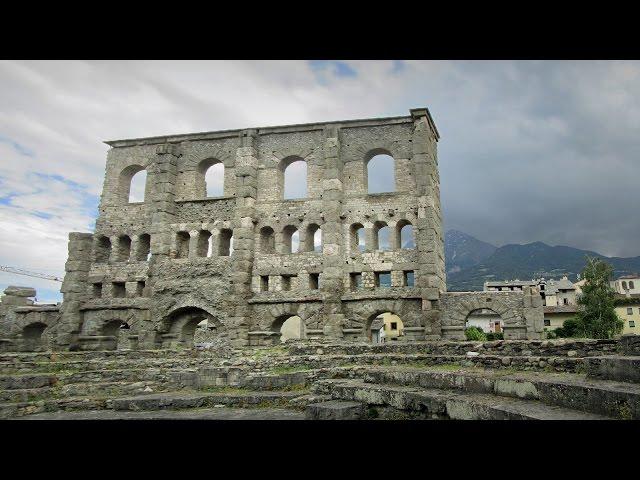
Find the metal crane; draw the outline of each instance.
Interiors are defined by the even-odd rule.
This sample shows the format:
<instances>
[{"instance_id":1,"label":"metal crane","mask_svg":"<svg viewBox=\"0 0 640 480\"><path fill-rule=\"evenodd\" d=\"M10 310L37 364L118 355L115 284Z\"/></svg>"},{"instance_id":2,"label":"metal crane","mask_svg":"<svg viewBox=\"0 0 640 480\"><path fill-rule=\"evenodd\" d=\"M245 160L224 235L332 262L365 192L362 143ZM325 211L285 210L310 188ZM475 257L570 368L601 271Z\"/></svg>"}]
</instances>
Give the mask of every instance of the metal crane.
<instances>
[{"instance_id":1,"label":"metal crane","mask_svg":"<svg viewBox=\"0 0 640 480\"><path fill-rule=\"evenodd\" d=\"M32 277L45 279L58 282L62 282L62 279L53 275L51 275L35 272L29 271L22 269L9 266L0 265L0 271L5 271L5 272L28 276Z\"/></svg>"}]
</instances>

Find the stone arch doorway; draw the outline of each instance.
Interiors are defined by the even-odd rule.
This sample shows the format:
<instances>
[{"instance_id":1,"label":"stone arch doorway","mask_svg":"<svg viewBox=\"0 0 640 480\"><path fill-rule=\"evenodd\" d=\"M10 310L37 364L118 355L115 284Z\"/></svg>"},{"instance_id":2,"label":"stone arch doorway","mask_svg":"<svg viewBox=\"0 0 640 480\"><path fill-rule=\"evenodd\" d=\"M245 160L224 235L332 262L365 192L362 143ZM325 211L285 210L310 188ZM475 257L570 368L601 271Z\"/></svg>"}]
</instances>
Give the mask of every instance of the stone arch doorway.
<instances>
[{"instance_id":1,"label":"stone arch doorway","mask_svg":"<svg viewBox=\"0 0 640 480\"><path fill-rule=\"evenodd\" d=\"M101 334L104 338L102 345L105 350L127 350L131 348L130 339L129 337L132 332L131 326L126 321L119 319L112 319L104 324L102 328Z\"/></svg>"},{"instance_id":2,"label":"stone arch doorway","mask_svg":"<svg viewBox=\"0 0 640 480\"><path fill-rule=\"evenodd\" d=\"M401 340L404 335L404 323L400 316L390 311L384 311L373 315L368 319L365 328L365 335L368 341L375 344Z\"/></svg>"},{"instance_id":3,"label":"stone arch doorway","mask_svg":"<svg viewBox=\"0 0 640 480\"><path fill-rule=\"evenodd\" d=\"M303 320L297 315L282 315L275 320L271 329L276 334L274 343L276 344L284 342L288 340L295 340L305 338L305 325Z\"/></svg>"},{"instance_id":4,"label":"stone arch doorway","mask_svg":"<svg viewBox=\"0 0 640 480\"><path fill-rule=\"evenodd\" d=\"M502 333L504 328L504 321L499 313L489 308L479 308L481 309L472 310L467 316L465 322L465 330L470 327L476 327L481 329L485 334L489 333L498 334Z\"/></svg>"},{"instance_id":5,"label":"stone arch doorway","mask_svg":"<svg viewBox=\"0 0 640 480\"><path fill-rule=\"evenodd\" d=\"M200 328L208 328L213 327L214 331L217 331L220 323L213 315L202 309L195 307L185 307L177 310L170 314L166 321L167 332L161 334L161 342L163 348L173 348L179 346L190 348L194 346L196 330L200 324Z\"/></svg>"},{"instance_id":6,"label":"stone arch doorway","mask_svg":"<svg viewBox=\"0 0 640 480\"><path fill-rule=\"evenodd\" d=\"M44 350L43 333L47 326L47 325L41 322L35 322L37 323L32 323L24 327L22 331L23 351L27 351L31 352Z\"/></svg>"}]
</instances>

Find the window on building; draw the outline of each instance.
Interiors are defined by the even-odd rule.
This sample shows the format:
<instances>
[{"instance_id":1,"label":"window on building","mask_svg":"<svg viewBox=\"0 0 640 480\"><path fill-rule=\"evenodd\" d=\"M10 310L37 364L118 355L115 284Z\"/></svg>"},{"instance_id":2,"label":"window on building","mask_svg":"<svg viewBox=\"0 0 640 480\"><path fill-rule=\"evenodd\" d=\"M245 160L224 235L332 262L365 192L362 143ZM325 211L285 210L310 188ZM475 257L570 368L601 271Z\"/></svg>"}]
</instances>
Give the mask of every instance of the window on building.
<instances>
[{"instance_id":1,"label":"window on building","mask_svg":"<svg viewBox=\"0 0 640 480\"><path fill-rule=\"evenodd\" d=\"M218 256L230 256L233 252L233 231L229 229L221 229L219 235Z\"/></svg>"},{"instance_id":2,"label":"window on building","mask_svg":"<svg viewBox=\"0 0 640 480\"><path fill-rule=\"evenodd\" d=\"M386 288L391 287L391 272L376 272L375 275L375 286L377 287Z\"/></svg>"},{"instance_id":3,"label":"window on building","mask_svg":"<svg viewBox=\"0 0 640 480\"><path fill-rule=\"evenodd\" d=\"M123 201L127 203L140 203L145 201L145 194L147 178L147 172L141 165L131 165L123 170L120 175L119 193Z\"/></svg>"},{"instance_id":4,"label":"window on building","mask_svg":"<svg viewBox=\"0 0 640 480\"><path fill-rule=\"evenodd\" d=\"M132 242L130 237L126 235L121 235L123 236L118 237L116 253L117 256L116 261L125 262L130 259L131 251L131 244Z\"/></svg>"},{"instance_id":5,"label":"window on building","mask_svg":"<svg viewBox=\"0 0 640 480\"><path fill-rule=\"evenodd\" d=\"M211 255L211 243L212 235L210 231L205 230L201 230L199 233L197 243L197 255L201 257L207 257Z\"/></svg>"},{"instance_id":6,"label":"window on building","mask_svg":"<svg viewBox=\"0 0 640 480\"><path fill-rule=\"evenodd\" d=\"M126 297L126 290L125 283L123 282L113 282L113 297L116 298L122 298Z\"/></svg>"},{"instance_id":7,"label":"window on building","mask_svg":"<svg viewBox=\"0 0 640 480\"><path fill-rule=\"evenodd\" d=\"M563 301L564 305L568 305L569 303L568 299L566 298L564 298Z\"/></svg>"},{"instance_id":8,"label":"window on building","mask_svg":"<svg viewBox=\"0 0 640 480\"><path fill-rule=\"evenodd\" d=\"M141 297L144 296L145 282L146 281L138 281L136 287L136 295Z\"/></svg>"},{"instance_id":9,"label":"window on building","mask_svg":"<svg viewBox=\"0 0 640 480\"><path fill-rule=\"evenodd\" d=\"M413 227L411 223L405 220L402 221L397 224L397 245L402 249L415 249L415 240Z\"/></svg>"},{"instance_id":10,"label":"window on building","mask_svg":"<svg viewBox=\"0 0 640 480\"><path fill-rule=\"evenodd\" d=\"M299 158L292 157L284 160L281 165L283 169L283 199L294 199L307 197L307 162Z\"/></svg>"},{"instance_id":11,"label":"window on building","mask_svg":"<svg viewBox=\"0 0 640 480\"><path fill-rule=\"evenodd\" d=\"M176 258L188 258L189 252L190 234L185 231L181 231L176 234Z\"/></svg>"},{"instance_id":12,"label":"window on building","mask_svg":"<svg viewBox=\"0 0 640 480\"><path fill-rule=\"evenodd\" d=\"M355 224L351 225L350 229L351 233L351 251L354 252L365 252L365 230L363 225L359 223Z\"/></svg>"},{"instance_id":13,"label":"window on building","mask_svg":"<svg viewBox=\"0 0 640 480\"><path fill-rule=\"evenodd\" d=\"M93 289L92 296L95 298L101 298L102 296L102 283L93 283Z\"/></svg>"},{"instance_id":14,"label":"window on building","mask_svg":"<svg viewBox=\"0 0 640 480\"><path fill-rule=\"evenodd\" d=\"M371 157L366 164L367 185L368 193L374 193L395 192L395 162L393 157L386 152L381 152Z\"/></svg>"},{"instance_id":15,"label":"window on building","mask_svg":"<svg viewBox=\"0 0 640 480\"><path fill-rule=\"evenodd\" d=\"M320 277L319 273L313 273L309 274L309 288L313 290L316 290L320 288Z\"/></svg>"},{"instance_id":16,"label":"window on building","mask_svg":"<svg viewBox=\"0 0 640 480\"><path fill-rule=\"evenodd\" d=\"M404 274L404 285L407 287L414 287L415 285L415 276L414 271L405 271Z\"/></svg>"},{"instance_id":17,"label":"window on building","mask_svg":"<svg viewBox=\"0 0 640 480\"><path fill-rule=\"evenodd\" d=\"M550 326L551 324L550 320L548 319L544 319L544 326Z\"/></svg>"},{"instance_id":18,"label":"window on building","mask_svg":"<svg viewBox=\"0 0 640 480\"><path fill-rule=\"evenodd\" d=\"M629 281L629 289L634 289L634 283L633 281Z\"/></svg>"},{"instance_id":19,"label":"window on building","mask_svg":"<svg viewBox=\"0 0 640 480\"><path fill-rule=\"evenodd\" d=\"M108 263L111 252L111 242L109 238L101 235L97 237L95 244L94 251L94 258L96 263Z\"/></svg>"},{"instance_id":20,"label":"window on building","mask_svg":"<svg viewBox=\"0 0 640 480\"><path fill-rule=\"evenodd\" d=\"M374 225L374 232L375 250L381 250L386 251L390 250L390 229L385 222L378 221Z\"/></svg>"},{"instance_id":21,"label":"window on building","mask_svg":"<svg viewBox=\"0 0 640 480\"><path fill-rule=\"evenodd\" d=\"M351 290L357 290L361 288L362 288L362 274L360 273L352 273L350 274L351 286Z\"/></svg>"},{"instance_id":22,"label":"window on building","mask_svg":"<svg viewBox=\"0 0 640 480\"><path fill-rule=\"evenodd\" d=\"M631 320L629 322L629 327L631 328L635 328L635 321Z\"/></svg>"},{"instance_id":23,"label":"window on building","mask_svg":"<svg viewBox=\"0 0 640 480\"><path fill-rule=\"evenodd\" d=\"M290 291L292 286L292 281L293 275L282 275L281 278L281 289L284 291Z\"/></svg>"},{"instance_id":24,"label":"window on building","mask_svg":"<svg viewBox=\"0 0 640 480\"><path fill-rule=\"evenodd\" d=\"M151 256L150 249L150 234L141 234L138 238L137 252L136 256L136 260L141 261L149 261Z\"/></svg>"},{"instance_id":25,"label":"window on building","mask_svg":"<svg viewBox=\"0 0 640 480\"><path fill-rule=\"evenodd\" d=\"M622 288L623 290L627 290L627 283L626 281L622 281Z\"/></svg>"},{"instance_id":26,"label":"window on building","mask_svg":"<svg viewBox=\"0 0 640 480\"><path fill-rule=\"evenodd\" d=\"M299 240L299 233L295 226L288 225L283 230L283 244L284 246L283 253L289 254L290 253L295 253L299 252L300 243Z\"/></svg>"},{"instance_id":27,"label":"window on building","mask_svg":"<svg viewBox=\"0 0 640 480\"><path fill-rule=\"evenodd\" d=\"M260 291L263 292L267 292L269 289L269 276L265 275L261 276L260 277Z\"/></svg>"},{"instance_id":28,"label":"window on building","mask_svg":"<svg viewBox=\"0 0 640 480\"><path fill-rule=\"evenodd\" d=\"M391 322L390 325L390 329L393 330L397 330L397 324L398 326L397 322Z\"/></svg>"},{"instance_id":29,"label":"window on building","mask_svg":"<svg viewBox=\"0 0 640 480\"><path fill-rule=\"evenodd\" d=\"M627 315L631 315L633 314L633 310L630 306L628 309L627 307Z\"/></svg>"},{"instance_id":30,"label":"window on building","mask_svg":"<svg viewBox=\"0 0 640 480\"><path fill-rule=\"evenodd\" d=\"M208 198L213 197L219 197L224 195L224 181L225 171L223 163L215 159L208 159L202 161L197 169L204 180L204 197Z\"/></svg>"},{"instance_id":31,"label":"window on building","mask_svg":"<svg viewBox=\"0 0 640 480\"><path fill-rule=\"evenodd\" d=\"M260 244L261 252L268 254L275 253L275 234L273 228L266 226L261 228L260 233Z\"/></svg>"}]
</instances>

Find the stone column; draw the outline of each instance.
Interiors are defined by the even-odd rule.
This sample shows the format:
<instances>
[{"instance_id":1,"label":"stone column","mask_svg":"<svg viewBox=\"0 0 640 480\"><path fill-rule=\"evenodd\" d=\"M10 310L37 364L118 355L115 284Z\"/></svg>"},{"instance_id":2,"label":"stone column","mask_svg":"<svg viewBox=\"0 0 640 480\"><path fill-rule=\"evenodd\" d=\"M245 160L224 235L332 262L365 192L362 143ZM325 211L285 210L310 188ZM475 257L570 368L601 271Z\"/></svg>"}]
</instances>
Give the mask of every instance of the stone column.
<instances>
[{"instance_id":1,"label":"stone column","mask_svg":"<svg viewBox=\"0 0 640 480\"><path fill-rule=\"evenodd\" d=\"M170 224L175 223L176 206L175 201L175 192L178 170L178 159L181 154L179 144L161 144L156 147L156 155L155 160L148 168L148 177L147 184L151 186L150 198L151 236L151 257L149 262L148 279L146 286L149 296L153 297L156 278L161 277L165 262L169 261L170 252L175 233L171 229ZM157 312L148 312L146 320L139 330L139 344L141 349L155 348L158 344L157 333L151 318L159 318L167 313L159 311ZM152 300L151 305L155 304Z\"/></svg>"},{"instance_id":2,"label":"stone column","mask_svg":"<svg viewBox=\"0 0 640 480\"><path fill-rule=\"evenodd\" d=\"M241 142L236 152L236 207L234 221L234 249L232 263L232 289L231 308L234 315L227 318L229 329L229 338L233 344L239 346L248 345L248 333L250 326L250 320L251 310L248 303L249 298L253 295L251 287L254 256L254 221L257 217L255 209L257 194L257 144L258 138L256 130L246 130L241 133Z\"/></svg>"},{"instance_id":3,"label":"stone column","mask_svg":"<svg viewBox=\"0 0 640 480\"><path fill-rule=\"evenodd\" d=\"M423 306L425 326L424 334L428 340L441 337L440 306L440 294L446 290L446 283L444 259L444 239L442 229L442 217L440 205L440 194L436 147L438 135L429 119L427 109L416 109L411 111L414 121L414 128L412 144L414 176L416 180L417 200L417 220L414 228L419 265L415 273L416 286L420 289Z\"/></svg>"},{"instance_id":4,"label":"stone column","mask_svg":"<svg viewBox=\"0 0 640 480\"><path fill-rule=\"evenodd\" d=\"M61 309L61 317L54 349L59 350L65 350L73 345L77 345L79 335L82 325L82 313L80 309L81 305L90 298L87 288L88 276L90 268L93 242L93 234L73 232L69 234L68 251L68 259L65 265L65 275L61 290L63 294L63 301Z\"/></svg>"},{"instance_id":5,"label":"stone column","mask_svg":"<svg viewBox=\"0 0 640 480\"><path fill-rule=\"evenodd\" d=\"M342 264L342 255L344 247L344 237L342 233L342 222L340 218L342 211L343 188L342 175L342 163L340 156L339 128L332 126L327 126L324 132L325 138L323 152L324 156L322 210L324 221L322 226L323 234L323 243L322 247L324 268L322 273L321 288L323 296L324 336L331 338L343 338L344 315L342 311L341 297L344 291Z\"/></svg>"}]
</instances>

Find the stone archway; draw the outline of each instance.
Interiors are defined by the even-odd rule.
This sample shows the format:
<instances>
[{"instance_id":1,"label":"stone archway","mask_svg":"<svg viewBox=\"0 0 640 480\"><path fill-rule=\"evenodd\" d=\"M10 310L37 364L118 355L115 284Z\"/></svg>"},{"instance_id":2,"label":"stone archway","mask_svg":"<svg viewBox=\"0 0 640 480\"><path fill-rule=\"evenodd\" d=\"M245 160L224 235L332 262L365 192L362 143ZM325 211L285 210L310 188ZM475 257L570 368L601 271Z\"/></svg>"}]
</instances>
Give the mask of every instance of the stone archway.
<instances>
[{"instance_id":1,"label":"stone archway","mask_svg":"<svg viewBox=\"0 0 640 480\"><path fill-rule=\"evenodd\" d=\"M44 344L42 337L47 325L41 322L27 324L22 330L22 351L32 352L44 350L46 346Z\"/></svg>"},{"instance_id":2,"label":"stone archway","mask_svg":"<svg viewBox=\"0 0 640 480\"><path fill-rule=\"evenodd\" d=\"M441 296L442 310L442 336L447 339L460 340L465 340L464 330L466 325L467 319L472 312L482 310L490 310L496 313L501 319L505 339L520 339L527 338L527 326L525 318L525 295L521 292L447 292Z\"/></svg>"},{"instance_id":3,"label":"stone archway","mask_svg":"<svg viewBox=\"0 0 640 480\"><path fill-rule=\"evenodd\" d=\"M196 328L205 321L209 325L213 327L217 330L221 325L220 321L208 312L198 307L182 307L172 312L165 321L165 332L160 335L163 348L170 348L180 346L190 348L194 347L194 341Z\"/></svg>"}]
</instances>

